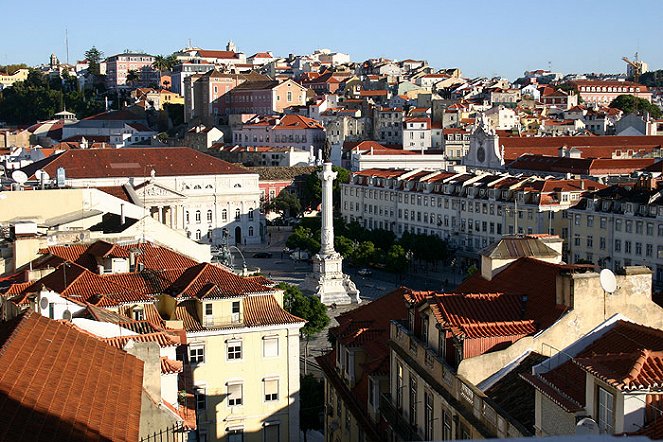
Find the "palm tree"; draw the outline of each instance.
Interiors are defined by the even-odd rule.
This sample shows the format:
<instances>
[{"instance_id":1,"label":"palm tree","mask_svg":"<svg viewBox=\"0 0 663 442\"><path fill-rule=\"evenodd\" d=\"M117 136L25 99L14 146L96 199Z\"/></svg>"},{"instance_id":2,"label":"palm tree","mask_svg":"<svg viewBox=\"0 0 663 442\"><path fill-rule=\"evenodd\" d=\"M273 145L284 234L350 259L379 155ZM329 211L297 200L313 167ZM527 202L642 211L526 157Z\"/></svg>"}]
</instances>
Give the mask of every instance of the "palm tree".
<instances>
[{"instance_id":1,"label":"palm tree","mask_svg":"<svg viewBox=\"0 0 663 442\"><path fill-rule=\"evenodd\" d=\"M169 71L173 69L173 68L178 62L177 58L175 54L172 54L168 56L161 55L157 55L154 57L154 61L152 65L156 70L161 71Z\"/></svg>"},{"instance_id":2,"label":"palm tree","mask_svg":"<svg viewBox=\"0 0 663 442\"><path fill-rule=\"evenodd\" d=\"M129 70L126 77L126 83L131 85L131 86L135 85L133 84L139 80L140 80L140 73L136 70Z\"/></svg>"}]
</instances>

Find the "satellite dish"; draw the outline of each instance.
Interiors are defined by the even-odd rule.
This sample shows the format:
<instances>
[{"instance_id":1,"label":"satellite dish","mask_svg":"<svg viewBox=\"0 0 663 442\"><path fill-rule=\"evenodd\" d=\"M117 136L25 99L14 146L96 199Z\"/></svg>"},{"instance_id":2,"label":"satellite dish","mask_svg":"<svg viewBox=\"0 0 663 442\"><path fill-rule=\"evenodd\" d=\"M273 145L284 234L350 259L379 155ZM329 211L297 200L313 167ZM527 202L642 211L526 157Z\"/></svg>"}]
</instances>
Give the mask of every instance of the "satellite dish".
<instances>
[{"instance_id":1,"label":"satellite dish","mask_svg":"<svg viewBox=\"0 0 663 442\"><path fill-rule=\"evenodd\" d=\"M612 271L608 269L603 269L600 273L600 283L604 291L608 293L613 293L616 291L617 287L616 277Z\"/></svg>"},{"instance_id":2,"label":"satellite dish","mask_svg":"<svg viewBox=\"0 0 663 442\"><path fill-rule=\"evenodd\" d=\"M43 296L40 299L39 304L41 309L44 310L48 309L49 305L49 301L47 297Z\"/></svg>"},{"instance_id":3,"label":"satellite dish","mask_svg":"<svg viewBox=\"0 0 663 442\"><path fill-rule=\"evenodd\" d=\"M42 181L46 181L50 179L50 177L48 173L45 171L40 169L35 172L35 176L40 182Z\"/></svg>"},{"instance_id":4,"label":"satellite dish","mask_svg":"<svg viewBox=\"0 0 663 442\"><path fill-rule=\"evenodd\" d=\"M69 321L73 320L72 319L72 314L70 310L66 309L63 313L63 319Z\"/></svg>"},{"instance_id":5,"label":"satellite dish","mask_svg":"<svg viewBox=\"0 0 663 442\"><path fill-rule=\"evenodd\" d=\"M27 182L28 178L27 174L24 172L20 170L15 170L12 174L11 176L13 180L17 183L21 185Z\"/></svg>"},{"instance_id":6,"label":"satellite dish","mask_svg":"<svg viewBox=\"0 0 663 442\"><path fill-rule=\"evenodd\" d=\"M579 421L576 425L576 435L599 435L599 430L598 425L594 419L586 417Z\"/></svg>"}]
</instances>

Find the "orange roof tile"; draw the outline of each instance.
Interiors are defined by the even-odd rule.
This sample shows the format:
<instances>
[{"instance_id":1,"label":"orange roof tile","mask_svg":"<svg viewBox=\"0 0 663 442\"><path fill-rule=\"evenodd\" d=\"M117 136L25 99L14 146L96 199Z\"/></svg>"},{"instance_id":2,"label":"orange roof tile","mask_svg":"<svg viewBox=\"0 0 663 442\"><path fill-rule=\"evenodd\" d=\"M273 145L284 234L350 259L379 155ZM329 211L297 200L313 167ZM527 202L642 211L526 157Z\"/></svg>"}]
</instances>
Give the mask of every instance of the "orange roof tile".
<instances>
[{"instance_id":1,"label":"orange roof tile","mask_svg":"<svg viewBox=\"0 0 663 442\"><path fill-rule=\"evenodd\" d=\"M291 324L298 323L305 323L306 321L289 313L283 309L272 295L266 295L262 296L249 296L244 299L244 324L249 327L269 325Z\"/></svg>"},{"instance_id":2,"label":"orange roof tile","mask_svg":"<svg viewBox=\"0 0 663 442\"><path fill-rule=\"evenodd\" d=\"M29 311L13 320L0 326L0 386L0 439L17 441L38 440L61 441L88 441L92 440L137 441L139 434L143 372L143 362L136 358L72 327Z\"/></svg>"}]
</instances>

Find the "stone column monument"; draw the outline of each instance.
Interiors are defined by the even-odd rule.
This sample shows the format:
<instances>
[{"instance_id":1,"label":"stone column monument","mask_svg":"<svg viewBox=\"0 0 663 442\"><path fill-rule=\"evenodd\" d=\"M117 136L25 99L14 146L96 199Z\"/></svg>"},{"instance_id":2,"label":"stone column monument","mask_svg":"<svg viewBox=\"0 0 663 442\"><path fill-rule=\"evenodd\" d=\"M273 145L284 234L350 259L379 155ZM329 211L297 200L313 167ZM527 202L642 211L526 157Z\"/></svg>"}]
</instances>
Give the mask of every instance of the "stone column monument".
<instances>
[{"instance_id":1,"label":"stone column monument","mask_svg":"<svg viewBox=\"0 0 663 442\"><path fill-rule=\"evenodd\" d=\"M333 215L333 181L338 174L332 171L332 166L328 154L328 147L326 145L323 168L318 174L321 180L322 188L322 204L321 249L313 258L313 272L308 274L302 285L303 290L311 292L320 297L321 301L324 305L360 303L359 291L348 275L342 273L342 256L334 248Z\"/></svg>"}]
</instances>

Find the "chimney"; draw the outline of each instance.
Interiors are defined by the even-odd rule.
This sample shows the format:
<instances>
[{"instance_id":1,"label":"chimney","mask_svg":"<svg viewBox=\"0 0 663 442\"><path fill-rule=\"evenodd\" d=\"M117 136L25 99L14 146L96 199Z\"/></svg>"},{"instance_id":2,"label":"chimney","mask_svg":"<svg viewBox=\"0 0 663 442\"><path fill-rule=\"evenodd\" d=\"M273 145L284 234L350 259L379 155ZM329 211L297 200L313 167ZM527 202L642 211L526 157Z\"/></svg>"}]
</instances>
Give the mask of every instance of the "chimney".
<instances>
[{"instance_id":1,"label":"chimney","mask_svg":"<svg viewBox=\"0 0 663 442\"><path fill-rule=\"evenodd\" d=\"M131 340L123 348L126 352L144 362L143 375L143 387L147 393L151 396L151 399L157 403L161 403L161 369L160 348L158 344L154 342L138 342Z\"/></svg>"},{"instance_id":2,"label":"chimney","mask_svg":"<svg viewBox=\"0 0 663 442\"><path fill-rule=\"evenodd\" d=\"M98 265L97 267L98 273L99 275L103 275L104 273L104 266L102 265Z\"/></svg>"},{"instance_id":3,"label":"chimney","mask_svg":"<svg viewBox=\"0 0 663 442\"><path fill-rule=\"evenodd\" d=\"M120 207L120 224L123 225L124 225L126 221L124 209L125 205L123 202Z\"/></svg>"}]
</instances>

